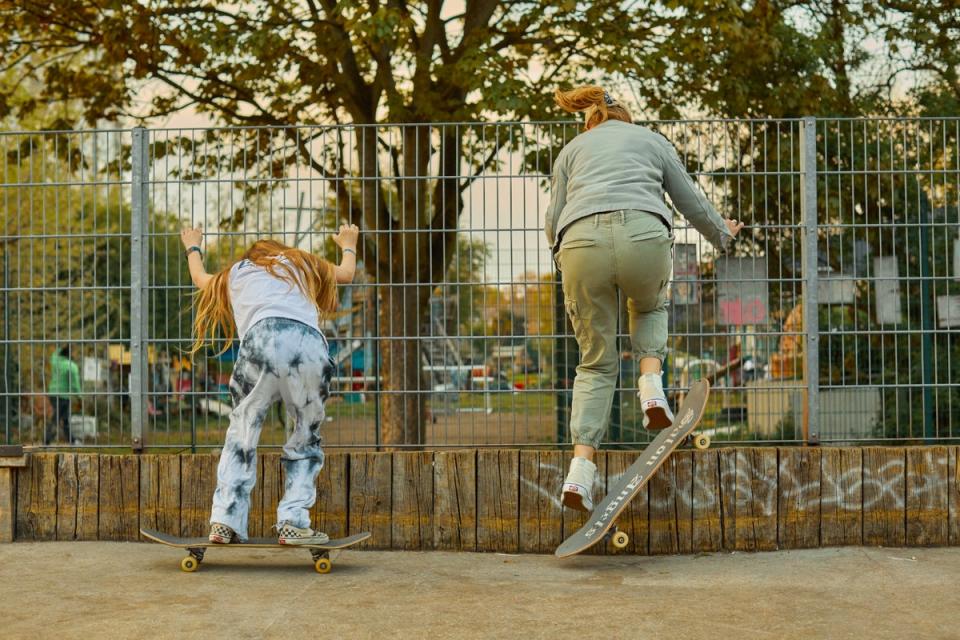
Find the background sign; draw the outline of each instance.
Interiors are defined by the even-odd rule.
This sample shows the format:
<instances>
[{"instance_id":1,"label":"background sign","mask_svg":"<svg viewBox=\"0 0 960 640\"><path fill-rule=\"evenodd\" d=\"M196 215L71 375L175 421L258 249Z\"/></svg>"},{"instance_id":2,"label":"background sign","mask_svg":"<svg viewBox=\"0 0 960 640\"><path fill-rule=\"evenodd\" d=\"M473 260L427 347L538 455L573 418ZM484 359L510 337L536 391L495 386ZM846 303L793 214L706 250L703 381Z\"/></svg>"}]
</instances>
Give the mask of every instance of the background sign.
<instances>
[{"instance_id":1,"label":"background sign","mask_svg":"<svg viewBox=\"0 0 960 640\"><path fill-rule=\"evenodd\" d=\"M767 266L765 258L722 257L717 260L717 275L719 318L718 323L722 325L735 326L762 324L767 323L769 306Z\"/></svg>"}]
</instances>

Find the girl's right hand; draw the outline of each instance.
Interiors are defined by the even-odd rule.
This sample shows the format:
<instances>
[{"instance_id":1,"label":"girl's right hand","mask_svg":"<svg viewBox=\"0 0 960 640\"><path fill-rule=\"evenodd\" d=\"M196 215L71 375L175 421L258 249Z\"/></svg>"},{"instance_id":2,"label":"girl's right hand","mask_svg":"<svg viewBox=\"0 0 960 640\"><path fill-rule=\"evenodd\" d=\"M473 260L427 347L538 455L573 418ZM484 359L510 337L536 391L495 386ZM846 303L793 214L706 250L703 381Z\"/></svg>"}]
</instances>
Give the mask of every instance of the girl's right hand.
<instances>
[{"instance_id":1,"label":"girl's right hand","mask_svg":"<svg viewBox=\"0 0 960 640\"><path fill-rule=\"evenodd\" d=\"M182 230L180 234L181 240L185 249L189 249L192 246L200 246L202 242L203 236L202 230L198 228L187 228Z\"/></svg>"},{"instance_id":2,"label":"girl's right hand","mask_svg":"<svg viewBox=\"0 0 960 640\"><path fill-rule=\"evenodd\" d=\"M736 237L740 231L744 227L744 223L739 221L735 219L723 219L732 237Z\"/></svg>"}]
</instances>

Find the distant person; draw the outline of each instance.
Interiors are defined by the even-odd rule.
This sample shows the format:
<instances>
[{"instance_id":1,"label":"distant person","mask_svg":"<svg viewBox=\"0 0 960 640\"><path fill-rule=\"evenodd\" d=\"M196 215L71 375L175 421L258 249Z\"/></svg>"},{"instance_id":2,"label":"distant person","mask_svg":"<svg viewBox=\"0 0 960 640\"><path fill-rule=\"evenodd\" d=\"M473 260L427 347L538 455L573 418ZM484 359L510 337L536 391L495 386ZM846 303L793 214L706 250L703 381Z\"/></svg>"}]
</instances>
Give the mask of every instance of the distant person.
<instances>
[{"instance_id":1,"label":"distant person","mask_svg":"<svg viewBox=\"0 0 960 640\"><path fill-rule=\"evenodd\" d=\"M714 245L724 250L744 225L721 217L687 173L675 149L665 138L645 127L634 125L628 111L599 86L586 86L555 94L557 104L568 113L585 112L585 130L562 149L554 162L552 199L545 218L545 232L561 274L565 305L582 355L573 386L571 424L575 454L562 489L562 503L573 509L592 511L592 492L595 474L594 453L607 430L618 372L616 336L619 293L627 298L630 336L640 365L639 393L645 429L658 430L670 426L674 418L662 388L661 369L667 342L666 298L672 270L673 216L663 197L666 190L677 209Z\"/></svg>"},{"instance_id":2,"label":"distant person","mask_svg":"<svg viewBox=\"0 0 960 640\"><path fill-rule=\"evenodd\" d=\"M195 299L194 340L190 355L199 351L207 340L218 333L226 337L225 352L237 334L241 342L229 385L234 404L218 467L217 486L213 496L209 540L217 544L246 540L251 491L256 481L256 449L265 417L274 403L281 399L295 419L294 429L283 448L282 462L286 476L284 494L278 505L276 530L280 544L322 544L330 540L325 533L311 529L310 510L316 500L316 480L324 461L320 435L333 367L328 345L319 328L319 314L332 312L337 304L336 284L352 282L355 273L358 227L344 224L333 238L344 252L339 266L304 251L270 240L257 240L238 260L211 276L203 267L201 248L202 231L188 228L181 233L192 280L200 290Z\"/></svg>"},{"instance_id":3,"label":"distant person","mask_svg":"<svg viewBox=\"0 0 960 640\"><path fill-rule=\"evenodd\" d=\"M61 348L52 354L50 360L51 375L48 387L48 394L52 410L51 419L46 423L44 444L48 445L55 442L59 431L59 442L70 443L70 434L71 402L81 391L80 374L78 365L71 359L71 350L69 345Z\"/></svg>"}]
</instances>

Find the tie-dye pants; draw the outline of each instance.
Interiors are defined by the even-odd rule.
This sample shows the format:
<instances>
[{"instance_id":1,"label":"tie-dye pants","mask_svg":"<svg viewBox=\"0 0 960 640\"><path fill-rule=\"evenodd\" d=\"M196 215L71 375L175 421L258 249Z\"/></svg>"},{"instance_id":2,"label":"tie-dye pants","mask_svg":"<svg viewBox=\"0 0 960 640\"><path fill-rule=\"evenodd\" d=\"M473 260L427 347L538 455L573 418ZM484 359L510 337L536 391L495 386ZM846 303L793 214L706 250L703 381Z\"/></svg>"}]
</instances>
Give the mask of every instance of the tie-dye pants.
<instances>
[{"instance_id":1,"label":"tie-dye pants","mask_svg":"<svg viewBox=\"0 0 960 640\"><path fill-rule=\"evenodd\" d=\"M294 429L283 448L282 463L285 474L284 494L278 506L277 523L287 522L297 527L310 527L309 511L316 499L316 480L324 461L319 430L325 418L324 403L328 396L332 365L325 340L318 331L297 321L281 318L267 318L255 324L244 337L230 382L230 389L234 405L217 471L217 487L214 494L211 521L229 526L241 540L246 540L251 491L256 481L257 456L256 449L263 423L271 408L278 400L283 399L288 414L294 418Z\"/></svg>"}]
</instances>

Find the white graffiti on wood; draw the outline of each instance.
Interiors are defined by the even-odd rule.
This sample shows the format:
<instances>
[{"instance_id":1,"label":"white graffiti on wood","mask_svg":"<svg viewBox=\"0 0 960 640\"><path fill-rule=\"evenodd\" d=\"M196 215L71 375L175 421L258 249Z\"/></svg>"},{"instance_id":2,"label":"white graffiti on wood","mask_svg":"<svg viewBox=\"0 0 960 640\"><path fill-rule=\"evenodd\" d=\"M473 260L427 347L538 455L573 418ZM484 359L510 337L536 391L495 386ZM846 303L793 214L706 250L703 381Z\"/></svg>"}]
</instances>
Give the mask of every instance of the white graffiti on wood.
<instances>
[{"instance_id":1,"label":"white graffiti on wood","mask_svg":"<svg viewBox=\"0 0 960 640\"><path fill-rule=\"evenodd\" d=\"M734 491L734 508L753 512L754 516L775 517L779 500L788 501L796 511L814 511L826 506L851 511L877 508L905 509L905 461L901 456L891 460L875 470L858 463L838 474L825 474L819 469L806 482L796 476L787 458L782 456L776 473L770 475L765 469L771 464L757 468L746 451L736 451L733 465L721 465L718 480L696 473L685 479L684 486L678 488L672 465L666 464L659 471L668 485L669 490L648 496L651 509L668 509L678 505L682 510L709 511L717 508L724 491ZM922 473L911 476L908 487L912 501L918 504L941 499L945 493L947 455L923 451ZM544 487L529 479L521 477L521 482L529 489L537 492L558 509L562 508L559 487ZM623 476L622 472L608 477L608 486L615 486ZM543 465L542 468L558 474L561 470L554 465ZM601 487L603 480L598 473L594 481ZM737 491L736 487L750 487L749 491Z\"/></svg>"}]
</instances>

